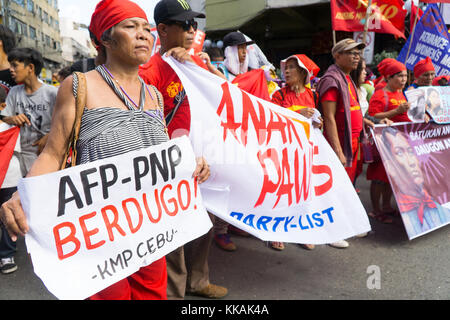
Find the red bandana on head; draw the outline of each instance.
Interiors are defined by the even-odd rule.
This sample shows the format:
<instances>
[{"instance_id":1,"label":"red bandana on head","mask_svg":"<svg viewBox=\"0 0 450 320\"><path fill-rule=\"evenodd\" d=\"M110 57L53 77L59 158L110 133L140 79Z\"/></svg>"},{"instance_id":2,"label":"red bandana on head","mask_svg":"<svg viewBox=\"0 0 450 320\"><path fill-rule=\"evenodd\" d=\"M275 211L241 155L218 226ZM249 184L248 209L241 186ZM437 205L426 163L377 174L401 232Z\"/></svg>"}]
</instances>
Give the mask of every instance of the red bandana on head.
<instances>
[{"instance_id":1,"label":"red bandana on head","mask_svg":"<svg viewBox=\"0 0 450 320\"><path fill-rule=\"evenodd\" d=\"M387 66L391 63L397 60L394 59L392 58L386 58L382 60L377 66L378 72L379 70L380 75L384 76L384 71Z\"/></svg>"},{"instance_id":2,"label":"red bandana on head","mask_svg":"<svg viewBox=\"0 0 450 320\"><path fill-rule=\"evenodd\" d=\"M415 78L419 77L420 76L424 73L428 71L435 71L432 61L430 57L426 57L425 59L419 61L414 67L414 74Z\"/></svg>"},{"instance_id":3,"label":"red bandana on head","mask_svg":"<svg viewBox=\"0 0 450 320\"><path fill-rule=\"evenodd\" d=\"M398 73L406 70L406 66L402 63L396 60L394 60L383 66L382 71L380 71L382 75L386 78L390 76L394 75Z\"/></svg>"},{"instance_id":4,"label":"red bandana on head","mask_svg":"<svg viewBox=\"0 0 450 320\"><path fill-rule=\"evenodd\" d=\"M144 11L136 4L128 0L103 0L98 3L94 12L92 16L90 24L89 29L95 36L99 41L104 32L120 22L126 19L131 18L142 18L148 21L147 17Z\"/></svg>"}]
</instances>

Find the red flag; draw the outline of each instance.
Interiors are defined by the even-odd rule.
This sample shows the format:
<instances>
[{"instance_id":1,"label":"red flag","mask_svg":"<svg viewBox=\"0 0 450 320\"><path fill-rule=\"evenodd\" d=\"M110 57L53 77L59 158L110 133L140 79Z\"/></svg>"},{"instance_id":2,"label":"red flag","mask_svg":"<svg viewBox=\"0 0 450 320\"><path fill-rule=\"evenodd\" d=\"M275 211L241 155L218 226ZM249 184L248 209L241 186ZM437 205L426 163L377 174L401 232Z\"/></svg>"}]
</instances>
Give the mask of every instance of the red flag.
<instances>
[{"instance_id":1,"label":"red flag","mask_svg":"<svg viewBox=\"0 0 450 320\"><path fill-rule=\"evenodd\" d=\"M267 84L267 81L265 77L263 69L257 69L238 75L231 83L238 85L239 88L253 95L268 101L271 101Z\"/></svg>"},{"instance_id":2,"label":"red flag","mask_svg":"<svg viewBox=\"0 0 450 320\"><path fill-rule=\"evenodd\" d=\"M190 50L189 51L190 54L192 55L202 51L205 38L206 35L202 30L198 29L195 34L194 37L194 41Z\"/></svg>"},{"instance_id":3,"label":"red flag","mask_svg":"<svg viewBox=\"0 0 450 320\"><path fill-rule=\"evenodd\" d=\"M421 2L428 3L450 3L450 0L420 0Z\"/></svg>"},{"instance_id":4,"label":"red flag","mask_svg":"<svg viewBox=\"0 0 450 320\"><path fill-rule=\"evenodd\" d=\"M19 127L13 127L5 131L0 132L0 187L3 182L9 166L10 161L12 157L17 140L19 135L20 129Z\"/></svg>"},{"instance_id":5,"label":"red flag","mask_svg":"<svg viewBox=\"0 0 450 320\"><path fill-rule=\"evenodd\" d=\"M413 1L411 2L411 6L410 25L410 31L411 33L414 27L414 23L419 21L423 13L423 10L419 7L415 6ZM416 19L416 15L418 15L417 17Z\"/></svg>"},{"instance_id":6,"label":"red flag","mask_svg":"<svg viewBox=\"0 0 450 320\"><path fill-rule=\"evenodd\" d=\"M399 37L406 38L404 34L404 22L407 11L403 7L403 0L373 0L371 7L371 13L368 24L368 31L392 34ZM364 31L365 20L368 4L368 0L331 0L331 4L332 26L333 30L350 31Z\"/></svg>"}]
</instances>

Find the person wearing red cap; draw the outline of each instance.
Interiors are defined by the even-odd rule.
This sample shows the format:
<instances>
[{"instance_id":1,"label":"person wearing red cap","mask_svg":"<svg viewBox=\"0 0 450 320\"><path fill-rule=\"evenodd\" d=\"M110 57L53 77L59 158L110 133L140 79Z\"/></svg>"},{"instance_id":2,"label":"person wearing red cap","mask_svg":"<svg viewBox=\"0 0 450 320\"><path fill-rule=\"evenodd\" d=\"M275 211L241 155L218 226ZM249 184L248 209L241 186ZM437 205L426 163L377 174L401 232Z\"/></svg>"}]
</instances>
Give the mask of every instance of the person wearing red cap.
<instances>
[{"instance_id":1,"label":"person wearing red cap","mask_svg":"<svg viewBox=\"0 0 450 320\"><path fill-rule=\"evenodd\" d=\"M380 75L379 79L376 80L375 86L375 90L381 89L385 87L386 85L386 80L383 75L384 73L384 69L391 63L396 60L392 58L385 58L377 65L378 73L379 71Z\"/></svg>"},{"instance_id":2,"label":"person wearing red cap","mask_svg":"<svg viewBox=\"0 0 450 320\"><path fill-rule=\"evenodd\" d=\"M435 78L432 82L432 86L448 86L450 81L450 76L446 75L442 75L444 76L439 76Z\"/></svg>"},{"instance_id":3,"label":"person wearing red cap","mask_svg":"<svg viewBox=\"0 0 450 320\"><path fill-rule=\"evenodd\" d=\"M413 68L415 81L405 90L415 89L422 86L432 86L432 83L436 75L434 66L430 57L426 57L425 59L421 60Z\"/></svg>"},{"instance_id":4,"label":"person wearing red cap","mask_svg":"<svg viewBox=\"0 0 450 320\"><path fill-rule=\"evenodd\" d=\"M410 122L407 112L410 106L405 96L402 91L407 81L407 70L405 65L399 61L395 60L386 65L382 70L382 75L386 80L386 86L374 93L370 101L368 111L369 115L379 119L387 118L394 122ZM395 214L395 210L391 207L392 191L384 166L381 160L372 162L368 165L367 174L367 179L371 181L370 192L373 211L368 215L383 223L393 223L388 214Z\"/></svg>"},{"instance_id":5,"label":"person wearing red cap","mask_svg":"<svg viewBox=\"0 0 450 320\"><path fill-rule=\"evenodd\" d=\"M188 51L193 44L197 23L193 18L205 18L204 14L193 11L186 2L174 0L162 0L157 3L154 10L154 16L161 45L160 51L154 54L148 63L140 68L139 74L146 82L151 83L163 94L165 106L165 115L169 136L173 138L189 134L191 123L189 103L185 91L179 78L170 66L162 59L162 55L171 56L181 62L190 61L224 79L224 75L211 64L209 56L203 52L199 56L189 55ZM184 245L166 256L168 277L167 294L169 300L184 299L186 293L211 298L223 298L228 292L227 288L210 283L209 274L208 258L213 236L213 228L207 234ZM210 218L214 222L214 216L210 214Z\"/></svg>"},{"instance_id":6,"label":"person wearing red cap","mask_svg":"<svg viewBox=\"0 0 450 320\"><path fill-rule=\"evenodd\" d=\"M296 112L307 118L311 118L315 112L316 105L318 102L318 95L306 86L310 84L310 80L313 76L313 73L306 67L304 61L306 56L302 55L293 55L281 61L280 66L286 82L286 86L275 92L272 97L272 102Z\"/></svg>"},{"instance_id":7,"label":"person wearing red cap","mask_svg":"<svg viewBox=\"0 0 450 320\"><path fill-rule=\"evenodd\" d=\"M81 119L81 130L78 138L76 162L82 164L162 143L169 140L163 116L164 103L160 94L154 86L147 86L138 75L139 66L149 61L152 45L151 29L145 12L133 2L126 0L102 0L97 5L92 17L89 28L96 39L97 49L104 54L105 62L85 74L87 86L86 95L86 104ZM26 176L31 177L59 170L62 166L74 124L76 103L75 97L78 78L74 75L66 78L58 90L52 124L47 144ZM166 261L163 257L90 297L93 300L146 300L167 298L167 278ZM20 196L16 193L7 203L2 206L1 217L3 221L8 221L7 230L14 237L25 234L28 230L27 220L20 204ZM209 169L206 163L200 161L194 173L200 183L209 177Z\"/></svg>"},{"instance_id":8,"label":"person wearing red cap","mask_svg":"<svg viewBox=\"0 0 450 320\"><path fill-rule=\"evenodd\" d=\"M311 118L315 113L318 101L318 94L310 89L307 85L310 84L310 79L321 70L305 55L296 54L281 61L280 66L286 82L286 86L276 91L272 97L272 102L285 108L287 108L300 114L307 118ZM279 251L284 250L284 242L270 242L270 247L275 250ZM301 247L308 250L312 250L315 246L312 244L300 244ZM318 126L321 127L322 123Z\"/></svg>"}]
</instances>

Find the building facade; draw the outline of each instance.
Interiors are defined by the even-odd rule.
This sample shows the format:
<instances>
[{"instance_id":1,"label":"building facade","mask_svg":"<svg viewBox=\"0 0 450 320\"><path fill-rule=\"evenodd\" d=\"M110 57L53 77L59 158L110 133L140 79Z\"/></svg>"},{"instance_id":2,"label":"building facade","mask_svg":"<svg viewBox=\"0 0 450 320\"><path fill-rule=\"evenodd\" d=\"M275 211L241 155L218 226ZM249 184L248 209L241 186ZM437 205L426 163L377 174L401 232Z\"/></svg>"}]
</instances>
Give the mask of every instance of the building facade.
<instances>
[{"instance_id":1,"label":"building facade","mask_svg":"<svg viewBox=\"0 0 450 320\"><path fill-rule=\"evenodd\" d=\"M97 52L91 41L89 33L87 26L76 22L70 19L71 18L60 17L60 33L62 48L62 57L64 61L64 65L70 65L79 60L86 58L91 58L96 56Z\"/></svg>"},{"instance_id":2,"label":"building facade","mask_svg":"<svg viewBox=\"0 0 450 320\"><path fill-rule=\"evenodd\" d=\"M31 47L41 52L44 58L44 68L41 77L46 80L51 79L51 74L48 70L57 71L61 66L63 62L61 44L59 19L58 10L58 0L0 0L0 15L1 23L7 26L16 34L18 47Z\"/></svg>"}]
</instances>

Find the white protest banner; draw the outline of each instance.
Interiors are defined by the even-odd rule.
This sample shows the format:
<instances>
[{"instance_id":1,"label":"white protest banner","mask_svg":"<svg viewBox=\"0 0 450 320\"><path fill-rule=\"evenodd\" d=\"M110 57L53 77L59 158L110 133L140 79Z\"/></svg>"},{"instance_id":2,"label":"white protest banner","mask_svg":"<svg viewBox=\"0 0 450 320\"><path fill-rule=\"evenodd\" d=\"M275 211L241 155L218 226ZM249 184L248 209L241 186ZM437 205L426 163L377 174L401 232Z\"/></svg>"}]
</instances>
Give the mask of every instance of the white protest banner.
<instances>
[{"instance_id":1,"label":"white protest banner","mask_svg":"<svg viewBox=\"0 0 450 320\"><path fill-rule=\"evenodd\" d=\"M166 56L167 61L179 76L187 93L191 111L191 126L190 137L196 154L205 156L211 168L211 177L201 186L205 207L213 214L263 240L318 244L335 242L370 230L370 225L364 208L345 170L319 130L311 130L311 121L294 112L253 96L241 90L236 86L190 63L181 64Z\"/></svg>"},{"instance_id":2,"label":"white protest banner","mask_svg":"<svg viewBox=\"0 0 450 320\"><path fill-rule=\"evenodd\" d=\"M175 249L207 232L212 225L205 209L196 183L192 176L196 166L195 158L188 137L168 141L163 144L44 175L22 179L18 187L23 207L27 215L30 231L25 238L28 251L31 255L35 273L42 279L47 289L59 299L84 299L94 294L159 259Z\"/></svg>"},{"instance_id":3,"label":"white protest banner","mask_svg":"<svg viewBox=\"0 0 450 320\"><path fill-rule=\"evenodd\" d=\"M405 94L411 105L410 109L408 111L408 117L414 122L423 122L425 111L427 112L434 121L439 124L446 124L450 123L450 87L446 86L425 86L419 88L406 91Z\"/></svg>"}]
</instances>

